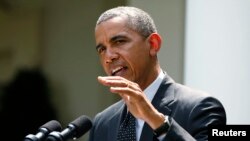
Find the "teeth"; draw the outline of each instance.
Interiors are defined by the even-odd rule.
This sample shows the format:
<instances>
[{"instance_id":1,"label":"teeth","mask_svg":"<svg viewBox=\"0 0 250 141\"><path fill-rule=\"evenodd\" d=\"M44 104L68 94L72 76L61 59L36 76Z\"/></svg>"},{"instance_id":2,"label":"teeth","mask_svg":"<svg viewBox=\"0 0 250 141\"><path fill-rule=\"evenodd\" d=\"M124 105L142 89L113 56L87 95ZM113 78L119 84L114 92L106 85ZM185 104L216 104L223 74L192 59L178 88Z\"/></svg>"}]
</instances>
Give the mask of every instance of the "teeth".
<instances>
[{"instance_id":1,"label":"teeth","mask_svg":"<svg viewBox=\"0 0 250 141\"><path fill-rule=\"evenodd\" d=\"M123 68L124 67L118 67L116 68L111 71L112 75Z\"/></svg>"}]
</instances>

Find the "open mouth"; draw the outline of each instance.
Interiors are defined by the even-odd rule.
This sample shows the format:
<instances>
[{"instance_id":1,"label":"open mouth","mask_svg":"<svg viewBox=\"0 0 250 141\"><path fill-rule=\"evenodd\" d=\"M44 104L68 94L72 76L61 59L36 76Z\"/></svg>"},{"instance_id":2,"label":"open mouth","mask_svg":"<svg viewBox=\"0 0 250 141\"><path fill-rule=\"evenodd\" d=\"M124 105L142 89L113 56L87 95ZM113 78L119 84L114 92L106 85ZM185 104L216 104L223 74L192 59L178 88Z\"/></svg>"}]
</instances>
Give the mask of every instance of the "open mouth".
<instances>
[{"instance_id":1,"label":"open mouth","mask_svg":"<svg viewBox=\"0 0 250 141\"><path fill-rule=\"evenodd\" d=\"M114 69L111 71L111 75L114 76L118 74L123 72L123 71L127 69L127 67L123 67L122 66L118 67Z\"/></svg>"}]
</instances>

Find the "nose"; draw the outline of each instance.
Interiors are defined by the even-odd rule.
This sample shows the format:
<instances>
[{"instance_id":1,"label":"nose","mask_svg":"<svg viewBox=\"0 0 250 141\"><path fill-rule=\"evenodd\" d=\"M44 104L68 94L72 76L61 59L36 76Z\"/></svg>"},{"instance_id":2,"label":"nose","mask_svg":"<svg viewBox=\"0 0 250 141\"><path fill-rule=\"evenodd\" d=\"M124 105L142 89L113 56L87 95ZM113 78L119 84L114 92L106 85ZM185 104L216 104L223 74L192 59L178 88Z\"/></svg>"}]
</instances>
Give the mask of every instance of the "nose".
<instances>
[{"instance_id":1,"label":"nose","mask_svg":"<svg viewBox=\"0 0 250 141\"><path fill-rule=\"evenodd\" d=\"M106 52L106 57L105 62L107 63L111 63L116 60L117 60L119 56L116 50L111 48L108 48Z\"/></svg>"}]
</instances>

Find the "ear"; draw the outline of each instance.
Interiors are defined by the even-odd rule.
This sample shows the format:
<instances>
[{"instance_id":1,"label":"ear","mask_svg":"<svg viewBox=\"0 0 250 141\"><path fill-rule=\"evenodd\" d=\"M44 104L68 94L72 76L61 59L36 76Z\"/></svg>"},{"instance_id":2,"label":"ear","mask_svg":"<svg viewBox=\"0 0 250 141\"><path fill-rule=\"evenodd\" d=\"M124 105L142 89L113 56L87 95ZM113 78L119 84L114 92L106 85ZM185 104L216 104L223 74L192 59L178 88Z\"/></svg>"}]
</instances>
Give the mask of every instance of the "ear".
<instances>
[{"instance_id":1,"label":"ear","mask_svg":"<svg viewBox=\"0 0 250 141\"><path fill-rule=\"evenodd\" d=\"M162 41L161 36L157 33L153 33L147 38L149 38L150 48L150 55L155 56L159 51L161 47L161 43Z\"/></svg>"}]
</instances>

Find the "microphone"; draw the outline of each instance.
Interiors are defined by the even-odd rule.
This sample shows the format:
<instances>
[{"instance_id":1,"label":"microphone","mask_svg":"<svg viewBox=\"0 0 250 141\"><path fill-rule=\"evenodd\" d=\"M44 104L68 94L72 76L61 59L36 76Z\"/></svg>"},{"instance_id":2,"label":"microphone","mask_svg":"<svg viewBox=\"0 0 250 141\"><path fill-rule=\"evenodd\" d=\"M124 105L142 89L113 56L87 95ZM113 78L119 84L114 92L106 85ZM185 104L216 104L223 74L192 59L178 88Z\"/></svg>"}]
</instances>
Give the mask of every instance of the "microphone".
<instances>
[{"instance_id":1,"label":"microphone","mask_svg":"<svg viewBox=\"0 0 250 141\"><path fill-rule=\"evenodd\" d=\"M31 134L27 135L24 139L24 141L44 141L50 132L55 131L60 131L62 127L61 128L61 124L58 121L54 120L52 120L48 122L41 126L38 130L39 132L35 135Z\"/></svg>"},{"instance_id":2,"label":"microphone","mask_svg":"<svg viewBox=\"0 0 250 141\"><path fill-rule=\"evenodd\" d=\"M69 139L73 139L74 140L80 137L90 129L91 129L92 125L92 121L87 116L83 115L73 121L69 124L68 124L67 128L62 131L63 132L54 131L49 134L46 141L65 141Z\"/></svg>"}]
</instances>

